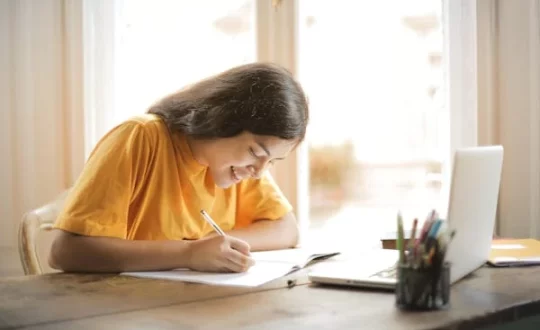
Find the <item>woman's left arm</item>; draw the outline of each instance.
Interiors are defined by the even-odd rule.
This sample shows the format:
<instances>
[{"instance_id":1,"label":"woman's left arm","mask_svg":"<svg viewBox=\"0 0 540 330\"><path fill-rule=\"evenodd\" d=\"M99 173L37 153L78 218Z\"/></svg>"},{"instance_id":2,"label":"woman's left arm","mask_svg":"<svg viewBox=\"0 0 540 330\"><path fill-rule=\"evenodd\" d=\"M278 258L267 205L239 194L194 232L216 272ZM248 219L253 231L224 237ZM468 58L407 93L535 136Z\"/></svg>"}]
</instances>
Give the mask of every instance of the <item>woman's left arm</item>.
<instances>
[{"instance_id":1,"label":"woman's left arm","mask_svg":"<svg viewBox=\"0 0 540 330\"><path fill-rule=\"evenodd\" d=\"M283 249L295 247L298 243L299 231L297 222L293 213L289 212L279 219L275 220L259 220L255 221L247 227L235 229L225 232L229 235L241 239L249 244L252 252L257 251Z\"/></svg>"}]
</instances>

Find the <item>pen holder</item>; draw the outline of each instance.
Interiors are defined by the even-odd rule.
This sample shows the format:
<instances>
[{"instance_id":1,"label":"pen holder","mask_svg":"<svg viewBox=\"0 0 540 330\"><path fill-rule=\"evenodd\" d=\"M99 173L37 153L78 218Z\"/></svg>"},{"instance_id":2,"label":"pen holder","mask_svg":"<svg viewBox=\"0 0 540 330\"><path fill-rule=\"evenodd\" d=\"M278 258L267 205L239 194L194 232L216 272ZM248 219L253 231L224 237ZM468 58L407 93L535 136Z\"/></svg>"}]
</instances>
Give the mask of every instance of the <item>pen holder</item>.
<instances>
[{"instance_id":1,"label":"pen holder","mask_svg":"<svg viewBox=\"0 0 540 330\"><path fill-rule=\"evenodd\" d=\"M446 262L440 267L418 268L407 265L398 265L398 280L395 293L396 297L396 304L400 309L409 310L432 310L443 309L449 304L450 296L450 264Z\"/></svg>"}]
</instances>

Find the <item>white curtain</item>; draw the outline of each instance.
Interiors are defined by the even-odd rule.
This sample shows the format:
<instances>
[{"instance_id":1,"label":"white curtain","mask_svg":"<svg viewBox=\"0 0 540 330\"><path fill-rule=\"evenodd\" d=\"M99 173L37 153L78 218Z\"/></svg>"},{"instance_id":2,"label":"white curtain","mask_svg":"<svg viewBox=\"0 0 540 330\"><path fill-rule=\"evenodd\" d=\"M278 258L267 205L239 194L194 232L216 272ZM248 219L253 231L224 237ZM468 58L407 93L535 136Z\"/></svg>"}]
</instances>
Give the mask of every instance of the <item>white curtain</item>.
<instances>
[{"instance_id":1,"label":"white curtain","mask_svg":"<svg viewBox=\"0 0 540 330\"><path fill-rule=\"evenodd\" d=\"M1 193L0 246L15 246L18 224L23 213L47 202L71 185L82 168L84 161L83 53L82 30L82 0L0 0L0 7L0 94L0 142L2 149L0 188Z\"/></svg>"},{"instance_id":2,"label":"white curtain","mask_svg":"<svg viewBox=\"0 0 540 330\"><path fill-rule=\"evenodd\" d=\"M83 79L84 101L84 135L85 139L84 148L86 158L100 138L116 123L115 119L117 110L114 106L115 102L115 72L116 24L117 7L121 5L123 0L63 0L67 1L77 1L82 3L82 10L83 14L80 21L82 25L82 38L84 42L84 51L82 55L84 59L84 75Z\"/></svg>"},{"instance_id":3,"label":"white curtain","mask_svg":"<svg viewBox=\"0 0 540 330\"><path fill-rule=\"evenodd\" d=\"M22 214L45 203L73 184L83 166L85 157L96 142L115 123L114 102L114 67L116 6L123 4L118 0L0 0L0 142L2 153L0 177L0 246L14 246L16 242L16 230ZM478 47L493 56L486 66L478 68L480 78L478 130L480 144L502 143L505 147L505 161L499 208L499 234L506 236L540 236L540 124L540 0L500 1L478 0L476 5L489 4L498 15L487 15L486 27L490 29L493 43L483 44L484 40L480 38ZM289 175L297 166L283 168L283 173ZM308 194L293 187L297 197Z\"/></svg>"},{"instance_id":4,"label":"white curtain","mask_svg":"<svg viewBox=\"0 0 540 330\"><path fill-rule=\"evenodd\" d=\"M498 1L496 9L498 13L496 22L497 40L495 50L497 60L494 64L496 81L493 102L492 138L505 146L505 154L499 206L499 231L502 236L513 237L533 237L540 238L540 0L520 0L518 1Z\"/></svg>"}]
</instances>

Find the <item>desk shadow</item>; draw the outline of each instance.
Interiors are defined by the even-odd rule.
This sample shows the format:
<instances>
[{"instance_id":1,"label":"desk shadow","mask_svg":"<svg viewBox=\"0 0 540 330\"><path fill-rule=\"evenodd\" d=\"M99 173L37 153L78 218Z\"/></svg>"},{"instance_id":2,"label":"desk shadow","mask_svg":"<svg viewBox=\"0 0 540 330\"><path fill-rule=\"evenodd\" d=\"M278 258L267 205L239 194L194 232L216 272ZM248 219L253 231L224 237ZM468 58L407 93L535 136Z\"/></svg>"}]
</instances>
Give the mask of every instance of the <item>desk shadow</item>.
<instances>
[{"instance_id":1,"label":"desk shadow","mask_svg":"<svg viewBox=\"0 0 540 330\"><path fill-rule=\"evenodd\" d=\"M308 287L316 290L319 289L324 289L328 290L328 289L340 291L346 291L376 293L380 293L395 294L395 290L392 288L376 288L364 287L349 285L340 285L321 283L308 283Z\"/></svg>"}]
</instances>

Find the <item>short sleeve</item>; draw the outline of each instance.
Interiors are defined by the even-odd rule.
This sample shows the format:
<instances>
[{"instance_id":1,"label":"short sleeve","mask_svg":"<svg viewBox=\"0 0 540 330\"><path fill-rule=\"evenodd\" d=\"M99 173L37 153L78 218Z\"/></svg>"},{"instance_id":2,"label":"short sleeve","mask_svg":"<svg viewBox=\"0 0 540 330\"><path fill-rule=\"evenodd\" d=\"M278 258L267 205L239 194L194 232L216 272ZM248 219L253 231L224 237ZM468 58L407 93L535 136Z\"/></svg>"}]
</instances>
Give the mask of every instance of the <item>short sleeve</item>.
<instances>
[{"instance_id":1,"label":"short sleeve","mask_svg":"<svg viewBox=\"0 0 540 330\"><path fill-rule=\"evenodd\" d=\"M138 184L143 180L151 159L151 150L149 140L145 133L143 124L136 122L126 122L114 128L99 141L89 157L81 174L69 194L63 210L56 221L55 228L87 236L100 236L126 238L128 227L128 215L130 203Z\"/></svg>"},{"instance_id":2,"label":"short sleeve","mask_svg":"<svg viewBox=\"0 0 540 330\"><path fill-rule=\"evenodd\" d=\"M281 218L293 210L291 205L286 198L267 170L264 175L259 179L249 179L239 184L237 211L237 217L235 227L240 228L245 227L257 220L276 220Z\"/></svg>"}]
</instances>

